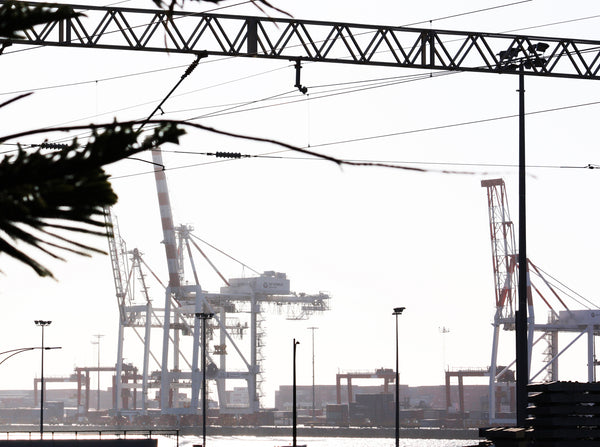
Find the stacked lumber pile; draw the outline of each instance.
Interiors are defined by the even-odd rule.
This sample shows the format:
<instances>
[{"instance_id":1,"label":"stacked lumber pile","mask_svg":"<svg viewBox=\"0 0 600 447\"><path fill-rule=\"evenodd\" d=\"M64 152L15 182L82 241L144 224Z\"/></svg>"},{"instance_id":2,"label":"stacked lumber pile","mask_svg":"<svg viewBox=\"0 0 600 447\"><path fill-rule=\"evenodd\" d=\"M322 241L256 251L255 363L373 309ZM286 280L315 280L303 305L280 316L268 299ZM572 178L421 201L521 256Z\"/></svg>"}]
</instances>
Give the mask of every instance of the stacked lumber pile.
<instances>
[{"instance_id":1,"label":"stacked lumber pile","mask_svg":"<svg viewBox=\"0 0 600 447\"><path fill-rule=\"evenodd\" d=\"M533 384L528 386L529 402L528 411L529 415L528 424L533 430L533 445L541 445L551 447L575 447L600 446L600 383L556 382L551 383Z\"/></svg>"}]
</instances>

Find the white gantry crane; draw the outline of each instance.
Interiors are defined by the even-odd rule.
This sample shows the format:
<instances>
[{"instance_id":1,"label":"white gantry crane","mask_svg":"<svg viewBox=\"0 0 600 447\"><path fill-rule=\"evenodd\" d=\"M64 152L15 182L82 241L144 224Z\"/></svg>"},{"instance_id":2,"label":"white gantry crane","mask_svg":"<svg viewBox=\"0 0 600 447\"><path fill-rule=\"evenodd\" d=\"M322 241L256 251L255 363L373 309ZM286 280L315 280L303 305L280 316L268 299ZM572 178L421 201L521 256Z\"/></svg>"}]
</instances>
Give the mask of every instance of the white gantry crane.
<instances>
[{"instance_id":1,"label":"white gantry crane","mask_svg":"<svg viewBox=\"0 0 600 447\"><path fill-rule=\"evenodd\" d=\"M260 410L262 348L265 343L264 312L287 310L289 319L304 319L313 314L328 310L330 297L327 293L308 294L291 292L287 274L270 271L250 277L226 280L197 244L191 226L174 227L175 240L174 257L168 257L169 265L177 265L177 275L169 275L170 281L177 277L179 286L166 286L144 261L142 253L137 249L128 251L119 234L118 227L109 212L106 220L113 225L108 234L109 244L119 308L119 332L118 347L116 393L118 397L115 410L120 414L147 414L156 401L149 393L153 390L157 392L161 414L196 414L200 411L199 400L203 377L200 357L202 337L198 314L202 312L213 314L213 318L208 320L206 376L210 383L216 383L216 400L221 414L242 414L255 413ZM220 276L225 285L217 292L208 292L200 288L192 248L196 248ZM165 294L164 307L154 307L147 282L149 275ZM235 383L244 382L245 398L231 402L227 395L228 381ZM136 368L125 362L124 354L126 347L131 345L131 338L138 342L133 347L133 356L142 358L142 368ZM182 285L184 259L191 267L192 285ZM141 390L141 404L136 406L136 393ZM141 371L141 374L125 373L132 370Z\"/></svg>"}]
</instances>

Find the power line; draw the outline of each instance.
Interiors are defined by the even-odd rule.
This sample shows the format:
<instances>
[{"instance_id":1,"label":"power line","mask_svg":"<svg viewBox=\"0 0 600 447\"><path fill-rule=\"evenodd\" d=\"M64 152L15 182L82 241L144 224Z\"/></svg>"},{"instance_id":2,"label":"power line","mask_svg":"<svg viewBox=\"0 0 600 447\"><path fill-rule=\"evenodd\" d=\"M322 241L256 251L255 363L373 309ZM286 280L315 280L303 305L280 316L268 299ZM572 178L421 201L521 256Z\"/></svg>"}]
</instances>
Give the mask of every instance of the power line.
<instances>
[{"instance_id":1,"label":"power line","mask_svg":"<svg viewBox=\"0 0 600 447\"><path fill-rule=\"evenodd\" d=\"M155 70L152 70L105 78L97 80L89 80L51 86L6 92L0 93L0 95L5 95L19 93L26 91L36 91L48 89L68 87L103 81L107 81L152 73L162 71L182 68L187 65L178 65L178 66ZM420 24L468 15L515 5L532 1L533 0L522 0L517 2L464 12L446 16L403 25L407 27ZM600 15L592 15L583 17L538 25L504 31L508 33L533 29L556 25L576 22L600 17ZM254 2L252 0L248 0L236 4L223 6L203 11L197 14L208 13L214 11L238 6ZM10 54L31 49L43 48L43 46L39 46L20 50L10 51L3 54ZM122 3L126 3L131 0L125 0L123 1L110 4L105 6L112 6ZM233 57L225 57L218 60L227 60ZM203 61L202 63L215 62L213 61Z\"/></svg>"},{"instance_id":2,"label":"power line","mask_svg":"<svg viewBox=\"0 0 600 447\"><path fill-rule=\"evenodd\" d=\"M405 77L398 77L396 81L371 85L367 85L363 87L350 89L346 88L336 89L310 95L310 99L314 100L321 99L380 88L411 82L428 79L435 77L453 74L453 72L442 72L438 73L412 75ZM186 121L191 121L205 118L225 116L231 114L240 113L293 104L306 101L306 97L302 96L293 95L289 101L246 108L237 111L238 107L234 107L186 119ZM236 104L240 107L244 105L249 105L260 102L274 99L276 96ZM171 111L168 113L179 113L197 110L199 108ZM295 89L287 93L297 92ZM283 97L280 99L287 99Z\"/></svg>"},{"instance_id":3,"label":"power line","mask_svg":"<svg viewBox=\"0 0 600 447\"><path fill-rule=\"evenodd\" d=\"M197 119L243 112L257 110L266 107L271 107L289 104L300 101L296 99L288 102L258 107L248 108L241 110L234 110L248 105L266 101L270 101L278 97L283 97L285 93L237 104L229 105L227 109L215 112L188 119L190 121ZM366 90L394 85L403 82L410 82L427 78L434 77L434 75L442 75L453 74L446 72L441 73L412 76L411 79L397 81L384 84L365 86L361 88L350 90L340 89L337 91L333 90L325 93L310 99L316 99ZM515 115L499 117L483 120L478 120L469 122L452 124L447 126L443 126L423 129L403 132L390 134L373 136L350 140L319 144L312 147L317 147L335 144L339 144L356 141L361 141L367 139L380 138L408 133L420 132L430 130L436 130L442 128L473 124L500 119L514 117ZM510 4L477 10L470 11L451 16L443 17L437 20L475 13L483 11L527 2L532 0L523 0L525 1L514 2ZM107 78L105 80L115 79L160 71L168 70L179 67L173 67L155 70L151 70L146 72L123 75ZM312 88L328 87L335 86L350 85L363 82L374 82L379 80L370 80L371 81L355 81L347 83L332 84L325 86L317 86ZM67 86L68 84L57 86L43 87L39 89L52 88L57 88L63 86ZM224 83L216 84L215 86L225 85L230 82L236 82L237 80L233 80ZM89 82L97 82L95 81L82 81L84 82L74 83L69 85L76 85ZM248 1L229 6L235 6L247 3L252 3L252 1ZM237 79L239 80L260 75L258 74ZM570 20L572 21L583 20L584 18ZM4 94L13 93L12 91L7 93L0 93L0 95ZM580 105L565 107L580 107ZM178 113L179 111L168 112L171 113ZM288 67L279 67L278 70ZM552 109L555 110L560 110L565 108ZM543 112L532 112L534 113L542 113ZM214 8L218 10L223 8ZM395 78L399 80L404 78ZM591 105L589 103L582 105ZM202 88L195 91L203 90ZM305 97L300 100L304 101Z\"/></svg>"},{"instance_id":4,"label":"power line","mask_svg":"<svg viewBox=\"0 0 600 447\"><path fill-rule=\"evenodd\" d=\"M518 164L483 163L450 162L414 161L384 160L364 159L339 159L343 162L350 163L379 164L402 165L436 166L455 167L466 167L471 168L475 167L492 168L518 168ZM600 169L600 164L589 164L582 166L552 165L545 165L527 164L527 168L536 169L586 169L591 170L596 169ZM293 157L273 156L260 154L258 155L243 155L239 158L267 158L289 160L320 161L328 161L321 159L312 157ZM165 171L172 171L217 164L232 161L232 159L222 159L218 160L172 167L165 167ZM126 174L118 176L112 176L110 180L115 180L145 175L154 174L154 171L147 171L130 174ZM207 154L198 154L201 155L209 155Z\"/></svg>"},{"instance_id":5,"label":"power line","mask_svg":"<svg viewBox=\"0 0 600 447\"><path fill-rule=\"evenodd\" d=\"M344 140L340 140L312 145L311 148L329 146L376 139L424 132L458 127L502 120L518 117L518 114L513 114L509 115L506 115L462 122L409 130L405 131L396 132L349 139ZM564 106L524 113L527 116L534 115L565 110L596 105L600 104L600 101L593 101L595 102L582 103L574 105Z\"/></svg>"},{"instance_id":6,"label":"power line","mask_svg":"<svg viewBox=\"0 0 600 447\"><path fill-rule=\"evenodd\" d=\"M186 121L191 121L204 118L222 116L235 113L258 110L265 108L291 104L306 100L304 97L286 102L237 110L237 108L265 101L271 101L278 97L284 98L296 90L293 90L282 93L261 99L239 103L235 103L218 106L205 106L200 109L219 107L227 107L227 109L206 114L186 119ZM441 72L441 73L409 75L392 78L397 80L396 82L382 83L348 90L342 89L332 90L319 94L314 99L318 99L377 88L434 77L452 74L452 72ZM222 84L234 82L285 68L288 66L270 70L223 83ZM124 108L111 112L103 113L99 116L154 103L157 101L151 101L146 103ZM172 111L166 112L172 114L198 110L197 108ZM80 121L87 118L79 119L53 125L55 126L61 126ZM74 137L85 137L92 134L90 132L82 132ZM359 82L371 82L371 80L357 81L347 83L340 83L337 85L353 84ZM73 136L67 136L54 141L67 141L73 138ZM91 119L99 115L87 116ZM173 96L174 98L183 94ZM331 87L337 84L330 84ZM374 81L380 81L379 78ZM319 88L322 86L318 86L314 88Z\"/></svg>"},{"instance_id":7,"label":"power line","mask_svg":"<svg viewBox=\"0 0 600 447\"><path fill-rule=\"evenodd\" d=\"M513 118L517 117L517 114L500 116L474 120L429 127L375 135L315 144L303 148L310 149L351 143L411 134L431 131L471 125ZM600 104L600 100L591 102L582 103L534 111L525 113L527 115L534 115L591 106ZM585 166L558 166L562 168L575 168L598 169L600 165L594 164L589 164ZM173 168L164 168L168 170L180 169L215 163L217 162L207 162L209 163L196 164ZM290 150L280 150L259 155L271 155L288 152ZM129 176L140 175L146 174L146 172L117 177L114 178L121 178ZM536 166L532 165L527 165L530 167L554 167L550 165L545 166L543 165ZM501 167L508 167L511 165L497 165ZM218 162L229 161L227 160L222 160Z\"/></svg>"},{"instance_id":8,"label":"power line","mask_svg":"<svg viewBox=\"0 0 600 447\"><path fill-rule=\"evenodd\" d=\"M254 3L254 1L252 0L248 0L235 4L234 4L218 7L202 11L202 13L206 13L213 12L219 10L225 9L242 5L250 3Z\"/></svg>"},{"instance_id":9,"label":"power line","mask_svg":"<svg viewBox=\"0 0 600 447\"><path fill-rule=\"evenodd\" d=\"M350 163L379 164L402 165L436 166L453 167L466 167L471 168L475 167L492 168L516 168L519 166L515 164L485 163L451 162L416 161L369 159L339 159L343 162ZM278 159L285 160L322 161L328 161L313 157L291 157L277 156L266 154L250 155L240 154L240 157L232 157L224 159L165 168L165 170L171 171L190 168L211 165L231 161L232 159L249 158ZM600 164L593 164L581 165L583 166L527 164L527 168L536 169L587 169L589 170L600 169ZM111 177L111 179L119 179L133 177L142 175L153 174L155 171L148 171ZM211 153L198 153L190 151L162 151L164 152L194 154L206 156L211 156L215 154Z\"/></svg>"},{"instance_id":10,"label":"power line","mask_svg":"<svg viewBox=\"0 0 600 447\"><path fill-rule=\"evenodd\" d=\"M160 72L178 69L185 67L187 67L187 64L139 72L119 75L93 80L80 81L71 83L59 84L41 87L26 89L3 92L0 92L0 96L16 94L27 92L33 92L53 89L70 87L109 81L150 74Z\"/></svg>"},{"instance_id":11,"label":"power line","mask_svg":"<svg viewBox=\"0 0 600 447\"><path fill-rule=\"evenodd\" d=\"M308 87L313 91L320 88L340 86L340 87L358 84L366 84L365 86L359 89L350 89L350 87L326 90L322 92L315 93L311 93L311 99L318 99L335 95L325 95L328 93L342 92L340 94L366 90L372 88L384 87L394 85L412 80L418 80L451 74L454 72L443 72L439 73L399 76L386 78L378 78L367 80L353 81L313 86ZM291 98L291 101L280 103L264 107L271 107L281 105L285 105L305 101L307 97L298 97L296 88L285 94L280 94L254 100L221 104L208 105L184 109L170 110L165 113L172 114L181 113L221 107L234 109L244 105L248 105L260 102L274 100L277 96L281 99L286 99ZM220 116L229 114L227 109L188 119L187 121L202 118ZM231 113L238 113L257 110L262 107L257 107L248 109L238 110ZM388 81L385 85L383 81ZM396 82L389 82L394 80ZM287 66L282 68L288 68Z\"/></svg>"},{"instance_id":12,"label":"power line","mask_svg":"<svg viewBox=\"0 0 600 447\"><path fill-rule=\"evenodd\" d=\"M192 120L210 117L222 116L232 113L240 113L246 111L251 111L258 110L264 107L274 107L274 106L290 104L301 101L297 99L284 103L267 106L250 108L251 109L234 110L247 105L254 104L260 102L274 99L274 97L268 97L262 99L250 101L229 106L228 109L217 112L212 112L208 114L195 117L187 120ZM440 20L448 18L471 14L475 13L528 2L532 0L523 0L514 3L476 10L469 11L432 20ZM182 66L178 66L163 69L151 70L144 72L122 75L102 79L101 81L119 79L132 76L136 76L156 72L174 69L184 67ZM34 90L40 90L80 85L99 81L82 81L69 84L65 84L43 87ZM395 85L395 83L366 87L360 89L347 92L342 91L337 95L375 88L384 87L390 85ZM102 115L113 113L149 104L152 102L147 102L147 103L135 105L104 113ZM192 91L195 92L214 87L220 86L232 82L237 82L237 80L222 83L209 87ZM252 0L219 8L214 8L213 10L236 6L247 3L252 3ZM259 74L237 79L239 80L248 79L249 77L258 76L275 70L272 70ZM585 19L587 18L580 18L556 23L566 23ZM5 95L13 93L17 93L28 90L0 93L0 95ZM333 93L328 95L322 94L315 99L323 97L336 96ZM436 75L446 75L451 73L443 72ZM66 124L78 121L79 120L74 120L61 124ZM186 92L176 96L180 96L191 93ZM172 111L169 113L179 113L182 111ZM414 80L424 79L426 76L421 75L421 78ZM219 59L221 61L226 59L230 59L230 57ZM276 70L279 70L287 67L281 67ZM433 77L433 72L428 77ZM184 111L195 110L193 109L189 109ZM313 88L317 88L320 86L312 87ZM593 18L597 16L589 16ZM542 27L546 25L538 25ZM94 117L98 116L97 113Z\"/></svg>"},{"instance_id":13,"label":"power line","mask_svg":"<svg viewBox=\"0 0 600 447\"><path fill-rule=\"evenodd\" d=\"M569 19L561 21L532 26L523 28L514 29L505 31L507 33L511 33L528 30L546 27L565 24L570 23L592 19L599 18L600 15L590 15L592 16L587 16L573 19Z\"/></svg>"},{"instance_id":14,"label":"power line","mask_svg":"<svg viewBox=\"0 0 600 447\"><path fill-rule=\"evenodd\" d=\"M222 116L234 113L238 113L291 104L307 100L303 97L285 102L274 104L236 110L235 109L252 104L273 100L278 97L284 98L295 90L286 92L256 100L240 103L226 104L227 109L206 114L187 119L184 121L191 121L204 118ZM439 73L408 75L392 78L398 80L393 82L370 85L361 88L329 90L317 95L315 99L319 99L383 87L435 77L453 74L452 72L442 72ZM61 139L54 140L55 142L68 141L75 137L80 137L84 138L92 134L90 132L82 132L81 134L66 136ZM80 121L85 118L74 120L53 125L56 126L61 126ZM237 79L243 79L282 69L287 67L280 68ZM198 108L173 111L168 111L169 114L179 113L194 110ZM136 107L154 103L155 101L137 105ZM202 108L211 108L219 106L206 106ZM127 107L119 110L125 110L131 107ZM371 82L370 79L362 82ZM339 85L344 85L347 83L339 83ZM347 84L354 84L356 81ZM337 84L330 84L331 87ZM181 95L173 95L174 97ZM108 114L104 112L102 115ZM236 80L230 81L235 82Z\"/></svg>"},{"instance_id":15,"label":"power line","mask_svg":"<svg viewBox=\"0 0 600 447\"><path fill-rule=\"evenodd\" d=\"M474 167L517 168L518 164L511 163L509 164L493 163L453 162L417 161L394 160L380 159L363 159L347 158L342 161L349 162L368 163L405 164L443 166ZM234 156L216 155L224 152L204 152L173 150L163 150L164 153L183 154L189 155L212 156L219 158L229 158L233 159L248 158L257 158L287 160L318 161L326 161L315 157L274 155L267 153L260 154L224 153L227 154L237 154ZM586 165L557 165L527 164L527 168L566 169L590 169L588 170L600 169L600 164L593 164L589 163ZM176 169L186 167L183 166L169 169Z\"/></svg>"},{"instance_id":16,"label":"power line","mask_svg":"<svg viewBox=\"0 0 600 447\"><path fill-rule=\"evenodd\" d=\"M530 2L533 0L523 0L517 1L512 3L494 6L470 11L446 16L412 23L402 26L412 26L426 23L430 23L436 21L440 21L450 19L482 12L486 12L492 10L498 9L524 3Z\"/></svg>"}]
</instances>

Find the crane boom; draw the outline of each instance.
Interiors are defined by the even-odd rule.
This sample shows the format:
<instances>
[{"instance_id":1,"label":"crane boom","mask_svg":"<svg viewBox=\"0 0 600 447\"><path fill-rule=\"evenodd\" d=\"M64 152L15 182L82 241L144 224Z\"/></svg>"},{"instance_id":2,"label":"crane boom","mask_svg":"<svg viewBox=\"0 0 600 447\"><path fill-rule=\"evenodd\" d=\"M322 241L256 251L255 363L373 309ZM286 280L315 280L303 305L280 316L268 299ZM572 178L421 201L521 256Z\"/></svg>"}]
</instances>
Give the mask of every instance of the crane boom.
<instances>
[{"instance_id":1,"label":"crane boom","mask_svg":"<svg viewBox=\"0 0 600 447\"><path fill-rule=\"evenodd\" d=\"M526 75L569 78L600 79L600 41L580 39L431 29L264 17L185 12L100 6L62 5L81 15L30 27L21 38L1 38L0 45L19 44L175 53L246 57L381 66L490 73L516 73L517 66L524 66ZM32 7L40 5L34 2L21 2ZM57 8L58 4L47 4L48 9ZM6 4L10 0L0 0L0 4Z\"/></svg>"},{"instance_id":2,"label":"crane boom","mask_svg":"<svg viewBox=\"0 0 600 447\"><path fill-rule=\"evenodd\" d=\"M481 186L487 189L489 219L492 253L492 263L494 274L496 302L496 308L508 319L514 318L514 310L516 305L517 283L517 249L515 238L514 226L509 213L507 196L504 181L501 179L481 180Z\"/></svg>"},{"instance_id":3,"label":"crane boom","mask_svg":"<svg viewBox=\"0 0 600 447\"><path fill-rule=\"evenodd\" d=\"M174 291L181 286L180 277L180 268L177 253L175 230L166 176L163 170L156 166L154 170L162 228L163 230L163 242L165 249L169 278L169 286ZM157 165L163 165L162 153L159 147L152 150L152 160Z\"/></svg>"}]
</instances>

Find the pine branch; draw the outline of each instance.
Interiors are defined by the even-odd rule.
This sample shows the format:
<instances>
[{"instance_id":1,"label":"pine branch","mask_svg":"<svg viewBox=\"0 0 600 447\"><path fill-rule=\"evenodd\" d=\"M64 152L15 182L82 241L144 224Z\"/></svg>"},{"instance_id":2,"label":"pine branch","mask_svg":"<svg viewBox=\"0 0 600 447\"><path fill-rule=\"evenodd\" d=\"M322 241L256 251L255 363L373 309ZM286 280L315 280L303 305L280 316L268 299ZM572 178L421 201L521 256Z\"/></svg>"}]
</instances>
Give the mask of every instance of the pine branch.
<instances>
[{"instance_id":1,"label":"pine branch","mask_svg":"<svg viewBox=\"0 0 600 447\"><path fill-rule=\"evenodd\" d=\"M51 8L47 5L42 4L32 7L20 1L12 1L0 5L0 37L13 38L20 38L24 37L22 31L37 25L51 22L76 17L81 16L84 14L76 13L67 6L57 6L55 5Z\"/></svg>"}]
</instances>

